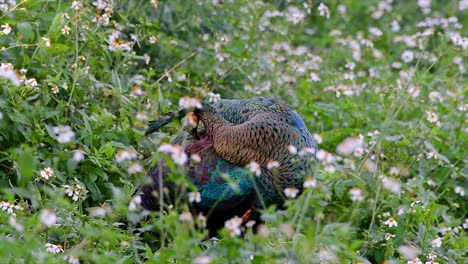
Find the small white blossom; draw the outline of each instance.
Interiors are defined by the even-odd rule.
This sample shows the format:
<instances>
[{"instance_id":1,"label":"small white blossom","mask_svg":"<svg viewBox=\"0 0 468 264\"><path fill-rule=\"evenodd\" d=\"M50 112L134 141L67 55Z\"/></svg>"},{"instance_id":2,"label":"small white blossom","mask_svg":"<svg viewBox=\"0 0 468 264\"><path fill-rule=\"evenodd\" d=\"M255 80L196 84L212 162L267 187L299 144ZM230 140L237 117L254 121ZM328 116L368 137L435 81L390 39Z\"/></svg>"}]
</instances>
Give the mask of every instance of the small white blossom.
<instances>
[{"instance_id":1,"label":"small white blossom","mask_svg":"<svg viewBox=\"0 0 468 264\"><path fill-rule=\"evenodd\" d=\"M158 43L159 41L159 39L157 37L153 36L152 35L149 39L149 42L152 44Z\"/></svg>"},{"instance_id":2,"label":"small white blossom","mask_svg":"<svg viewBox=\"0 0 468 264\"><path fill-rule=\"evenodd\" d=\"M387 177L383 177L382 180L382 182L383 188L388 190L396 194L399 194L401 191L401 187L400 183L392 178Z\"/></svg>"},{"instance_id":3,"label":"small white blossom","mask_svg":"<svg viewBox=\"0 0 468 264\"><path fill-rule=\"evenodd\" d=\"M197 203L201 202L201 196L200 192L196 192L198 191L194 192L189 192L188 194L189 198L189 202L195 202Z\"/></svg>"},{"instance_id":4,"label":"small white blossom","mask_svg":"<svg viewBox=\"0 0 468 264\"><path fill-rule=\"evenodd\" d=\"M144 168L137 162L132 163L130 166L129 166L127 170L129 174L134 174L139 173L144 171Z\"/></svg>"},{"instance_id":5,"label":"small white blossom","mask_svg":"<svg viewBox=\"0 0 468 264\"><path fill-rule=\"evenodd\" d=\"M419 258L415 258L406 262L408 263L406 264L423 264L421 260Z\"/></svg>"},{"instance_id":6,"label":"small white blossom","mask_svg":"<svg viewBox=\"0 0 468 264\"><path fill-rule=\"evenodd\" d=\"M73 158L76 162L80 162L80 161L84 160L85 155L83 154L85 154L84 150L80 148L81 149L78 149L73 152L74 154L73 153Z\"/></svg>"},{"instance_id":7,"label":"small white blossom","mask_svg":"<svg viewBox=\"0 0 468 264\"><path fill-rule=\"evenodd\" d=\"M49 243L46 243L46 251L51 253L55 254L63 252L63 248L62 245L59 244L57 245Z\"/></svg>"},{"instance_id":8,"label":"small white blossom","mask_svg":"<svg viewBox=\"0 0 468 264\"><path fill-rule=\"evenodd\" d=\"M11 26L7 23L2 25L1 26L2 30L1 32L6 35L9 35L11 32Z\"/></svg>"},{"instance_id":9,"label":"small white blossom","mask_svg":"<svg viewBox=\"0 0 468 264\"><path fill-rule=\"evenodd\" d=\"M42 37L42 39L44 42L46 47L50 48L51 46L51 42L50 38L46 37Z\"/></svg>"},{"instance_id":10,"label":"small white blossom","mask_svg":"<svg viewBox=\"0 0 468 264\"><path fill-rule=\"evenodd\" d=\"M77 11L81 9L82 7L82 3L78 1L73 1L71 5L71 8Z\"/></svg>"},{"instance_id":11,"label":"small white blossom","mask_svg":"<svg viewBox=\"0 0 468 264\"><path fill-rule=\"evenodd\" d=\"M284 193L287 198L292 198L292 199L296 198L299 193L299 190L293 187L289 187L285 189L284 188Z\"/></svg>"},{"instance_id":12,"label":"small white blossom","mask_svg":"<svg viewBox=\"0 0 468 264\"><path fill-rule=\"evenodd\" d=\"M260 164L256 163L258 162L252 161L248 166L249 170L254 173L255 173L256 176L260 176L261 174L261 169Z\"/></svg>"},{"instance_id":13,"label":"small white blossom","mask_svg":"<svg viewBox=\"0 0 468 264\"><path fill-rule=\"evenodd\" d=\"M128 209L130 211L134 211L137 207L137 206L141 204L142 200L140 195L138 195L131 199L131 200L129 204Z\"/></svg>"},{"instance_id":14,"label":"small white blossom","mask_svg":"<svg viewBox=\"0 0 468 264\"><path fill-rule=\"evenodd\" d=\"M323 141L323 135L321 134L315 134L315 133L312 135L313 137L317 143L317 144L321 144Z\"/></svg>"},{"instance_id":15,"label":"small white blossom","mask_svg":"<svg viewBox=\"0 0 468 264\"><path fill-rule=\"evenodd\" d=\"M465 192L464 188L460 186L456 186L454 189L455 193L459 194L460 196L464 196L465 194Z\"/></svg>"},{"instance_id":16,"label":"small white blossom","mask_svg":"<svg viewBox=\"0 0 468 264\"><path fill-rule=\"evenodd\" d=\"M70 27L66 26L64 26L61 30L62 34L67 35L71 34L70 33Z\"/></svg>"},{"instance_id":17,"label":"small white blossom","mask_svg":"<svg viewBox=\"0 0 468 264\"><path fill-rule=\"evenodd\" d=\"M79 258L74 256L68 255L66 255L62 258L66 261L71 264L79 264L80 262Z\"/></svg>"},{"instance_id":18,"label":"small white blossom","mask_svg":"<svg viewBox=\"0 0 468 264\"><path fill-rule=\"evenodd\" d=\"M127 150L119 149L116 155L116 161L119 163L121 163L126 160L136 159L138 156L138 154L132 150Z\"/></svg>"},{"instance_id":19,"label":"small white blossom","mask_svg":"<svg viewBox=\"0 0 468 264\"><path fill-rule=\"evenodd\" d=\"M175 163L179 165L183 165L188 161L188 157L186 153L184 152L183 148L177 145L166 144L162 144L158 149L158 151L170 154L172 159Z\"/></svg>"},{"instance_id":20,"label":"small white blossom","mask_svg":"<svg viewBox=\"0 0 468 264\"><path fill-rule=\"evenodd\" d=\"M179 107L184 108L197 108L201 109L203 107L199 100L195 98L191 98L187 96L183 96L185 97L180 98L179 103Z\"/></svg>"},{"instance_id":21,"label":"small white blossom","mask_svg":"<svg viewBox=\"0 0 468 264\"><path fill-rule=\"evenodd\" d=\"M239 236L241 233L240 227L242 223L242 218L239 218L238 216L234 216L236 217L230 219L225 222L225 227L228 231L231 236L232 237Z\"/></svg>"},{"instance_id":22,"label":"small white blossom","mask_svg":"<svg viewBox=\"0 0 468 264\"><path fill-rule=\"evenodd\" d=\"M318 7L319 12L320 16L325 17L328 19L330 16L330 12L328 6L327 6L321 2Z\"/></svg>"},{"instance_id":23,"label":"small white blossom","mask_svg":"<svg viewBox=\"0 0 468 264\"><path fill-rule=\"evenodd\" d=\"M361 189L357 187L352 187L354 188L350 189L349 193L351 197L351 200L354 201L361 201L365 198L362 195L362 191Z\"/></svg>"},{"instance_id":24,"label":"small white blossom","mask_svg":"<svg viewBox=\"0 0 468 264\"><path fill-rule=\"evenodd\" d=\"M209 92L207 93L208 101L212 103L219 101L221 98L220 94L218 94L211 92Z\"/></svg>"},{"instance_id":25,"label":"small white blossom","mask_svg":"<svg viewBox=\"0 0 468 264\"><path fill-rule=\"evenodd\" d=\"M196 257L193 261L192 264L210 264L212 262L212 258L208 256L200 256Z\"/></svg>"},{"instance_id":26,"label":"small white blossom","mask_svg":"<svg viewBox=\"0 0 468 264\"><path fill-rule=\"evenodd\" d=\"M56 126L52 128L57 137L57 141L60 143L67 143L72 141L75 135L70 126Z\"/></svg>"},{"instance_id":27,"label":"small white blossom","mask_svg":"<svg viewBox=\"0 0 468 264\"><path fill-rule=\"evenodd\" d=\"M41 177L47 180L55 176L54 170L49 167L48 167L44 169L40 172Z\"/></svg>"},{"instance_id":28,"label":"small white blossom","mask_svg":"<svg viewBox=\"0 0 468 264\"><path fill-rule=\"evenodd\" d=\"M288 145L287 147L290 154L295 155L299 152L298 151L297 148L293 145Z\"/></svg>"},{"instance_id":29,"label":"small white blossom","mask_svg":"<svg viewBox=\"0 0 468 264\"><path fill-rule=\"evenodd\" d=\"M402 53L401 58L405 63L409 63L409 62L413 61L414 57L414 52L410 50L406 50Z\"/></svg>"},{"instance_id":30,"label":"small white blossom","mask_svg":"<svg viewBox=\"0 0 468 264\"><path fill-rule=\"evenodd\" d=\"M389 219L384 222L384 224L388 226L389 227L393 227L393 226L397 227L398 225L397 221L392 217L389 218Z\"/></svg>"},{"instance_id":31,"label":"small white blossom","mask_svg":"<svg viewBox=\"0 0 468 264\"><path fill-rule=\"evenodd\" d=\"M278 168L280 165L278 161L276 161L270 160L267 164L267 169L272 170L274 168Z\"/></svg>"},{"instance_id":32,"label":"small white blossom","mask_svg":"<svg viewBox=\"0 0 468 264\"><path fill-rule=\"evenodd\" d=\"M52 211L48 209L44 209L42 210L41 211L39 217L42 223L48 227L50 227L56 224L57 220L57 215Z\"/></svg>"},{"instance_id":33,"label":"small white blossom","mask_svg":"<svg viewBox=\"0 0 468 264\"><path fill-rule=\"evenodd\" d=\"M311 178L307 178L304 182L303 187L306 188L315 188L317 187L317 183L315 179Z\"/></svg>"},{"instance_id":34,"label":"small white blossom","mask_svg":"<svg viewBox=\"0 0 468 264\"><path fill-rule=\"evenodd\" d=\"M440 120L439 119L437 114L431 111L426 111L426 118L428 122L432 123L436 123Z\"/></svg>"},{"instance_id":35,"label":"small white blossom","mask_svg":"<svg viewBox=\"0 0 468 264\"><path fill-rule=\"evenodd\" d=\"M431 242L431 246L434 248L438 248L441 247L442 243L442 238L440 237L438 237Z\"/></svg>"},{"instance_id":36,"label":"small white blossom","mask_svg":"<svg viewBox=\"0 0 468 264\"><path fill-rule=\"evenodd\" d=\"M310 72L309 77L310 75L311 80L315 82L319 82L321 79L318 74L314 72Z\"/></svg>"},{"instance_id":37,"label":"small white blossom","mask_svg":"<svg viewBox=\"0 0 468 264\"><path fill-rule=\"evenodd\" d=\"M364 142L362 136L356 136L354 137L349 137L347 138L337 146L336 150L338 154L343 155L348 155L353 153L357 148L362 147Z\"/></svg>"}]
</instances>

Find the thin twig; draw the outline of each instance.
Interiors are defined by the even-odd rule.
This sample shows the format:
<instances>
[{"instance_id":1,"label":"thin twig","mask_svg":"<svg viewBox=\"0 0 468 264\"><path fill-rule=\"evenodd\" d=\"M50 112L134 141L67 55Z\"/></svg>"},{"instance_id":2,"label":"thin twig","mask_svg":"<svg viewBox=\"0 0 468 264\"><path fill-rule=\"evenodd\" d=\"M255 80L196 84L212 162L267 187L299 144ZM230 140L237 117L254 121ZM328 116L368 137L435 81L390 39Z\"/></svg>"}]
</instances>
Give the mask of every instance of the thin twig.
<instances>
[{"instance_id":1,"label":"thin twig","mask_svg":"<svg viewBox=\"0 0 468 264\"><path fill-rule=\"evenodd\" d=\"M163 80L166 77L173 71L188 60L192 58L197 52L197 51L194 52L190 54L190 55L179 62L170 69L163 74L158 80L156 80L155 84L157 84Z\"/></svg>"}]
</instances>

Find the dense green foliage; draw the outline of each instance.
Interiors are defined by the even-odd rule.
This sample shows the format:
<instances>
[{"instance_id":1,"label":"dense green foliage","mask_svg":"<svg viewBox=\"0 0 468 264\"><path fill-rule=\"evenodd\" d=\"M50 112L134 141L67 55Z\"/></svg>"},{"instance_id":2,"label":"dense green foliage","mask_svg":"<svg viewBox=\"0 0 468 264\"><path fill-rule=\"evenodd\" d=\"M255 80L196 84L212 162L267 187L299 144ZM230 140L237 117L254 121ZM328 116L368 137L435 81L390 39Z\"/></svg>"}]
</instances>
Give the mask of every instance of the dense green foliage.
<instances>
[{"instance_id":1,"label":"dense green foliage","mask_svg":"<svg viewBox=\"0 0 468 264\"><path fill-rule=\"evenodd\" d=\"M77 262L86 263L192 263L383 263L429 263L433 253L437 263L465 263L468 249L467 93L466 75L468 35L462 21L468 21L468 1L324 1L324 5L314 1L163 1L58 1L0 1L0 222L0 258L7 263ZM144 136L147 121L178 108L179 99L185 96L202 99L213 96L220 93L221 98L247 98L260 95L277 97L292 105L304 119L309 129L320 142L317 167L309 188L297 199L290 199L288 211L264 210L265 224L256 235L248 228L243 239L223 229L219 242L206 241L198 216L190 219L178 205L168 212L146 212L131 198L145 173L158 158L171 158L156 151L161 142L168 142L183 128L175 122L149 138ZM172 162L175 176L183 177L183 168Z\"/></svg>"}]
</instances>

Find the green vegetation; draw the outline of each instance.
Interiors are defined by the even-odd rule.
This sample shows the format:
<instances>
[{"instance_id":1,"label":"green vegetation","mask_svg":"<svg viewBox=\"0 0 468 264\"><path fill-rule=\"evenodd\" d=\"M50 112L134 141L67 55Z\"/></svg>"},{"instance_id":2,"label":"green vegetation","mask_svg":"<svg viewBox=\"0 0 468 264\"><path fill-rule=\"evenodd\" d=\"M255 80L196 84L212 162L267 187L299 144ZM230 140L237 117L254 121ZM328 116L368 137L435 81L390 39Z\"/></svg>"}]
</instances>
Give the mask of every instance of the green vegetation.
<instances>
[{"instance_id":1,"label":"green vegetation","mask_svg":"<svg viewBox=\"0 0 468 264\"><path fill-rule=\"evenodd\" d=\"M468 1L357 1L228 1L78 1L0 0L0 259L8 263L294 263L433 263L465 263L468 251L467 86L468 33L462 21L468 21ZM156 152L160 143L170 141L183 128L175 122L151 136L144 136L147 122L177 109L180 98L215 99L218 94L223 98L249 98L255 96L274 96L292 105L300 114L319 143L317 170L301 197L290 199L287 211L264 210L265 223L256 235L247 227L243 238L222 230L219 242L208 241L198 218L183 213L188 209L176 207L164 213L144 211L131 197L147 171L158 158L171 159L167 154ZM183 176L183 168L173 163L175 173Z\"/></svg>"}]
</instances>

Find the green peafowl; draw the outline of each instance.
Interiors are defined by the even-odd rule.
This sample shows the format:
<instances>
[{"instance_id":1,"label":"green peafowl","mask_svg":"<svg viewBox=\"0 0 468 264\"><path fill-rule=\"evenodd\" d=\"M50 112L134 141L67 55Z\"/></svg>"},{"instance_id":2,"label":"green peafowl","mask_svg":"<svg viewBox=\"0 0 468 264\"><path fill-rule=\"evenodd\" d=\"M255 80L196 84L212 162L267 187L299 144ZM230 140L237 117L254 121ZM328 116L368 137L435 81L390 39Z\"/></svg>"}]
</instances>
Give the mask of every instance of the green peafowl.
<instances>
[{"instance_id":1,"label":"green peafowl","mask_svg":"<svg viewBox=\"0 0 468 264\"><path fill-rule=\"evenodd\" d=\"M199 203L192 203L192 207L195 212L200 212L207 216L207 225L210 236L214 236L227 220L235 216L242 217L243 221L259 220L259 210L273 204L282 207L286 198L284 192L285 188L293 188L302 191L305 177L311 174L315 159L316 144L300 116L288 105L274 98L257 97L252 99L234 100L220 100L213 104L203 103L203 108L194 110L195 117L202 123L204 127L177 137L172 143L183 144L185 151L188 155L199 155L199 162L190 161L186 163L187 178L196 188L202 197ZM163 179L163 186L167 189L163 202L170 204L174 203L177 186L167 179L168 170L161 161L147 172L151 183L142 187L142 206L149 210L159 210L159 201L160 179ZM148 134L177 118L185 117L186 111L181 110L178 115L171 114L164 118L151 122ZM252 173L253 166L257 166L256 175Z\"/></svg>"}]
</instances>

